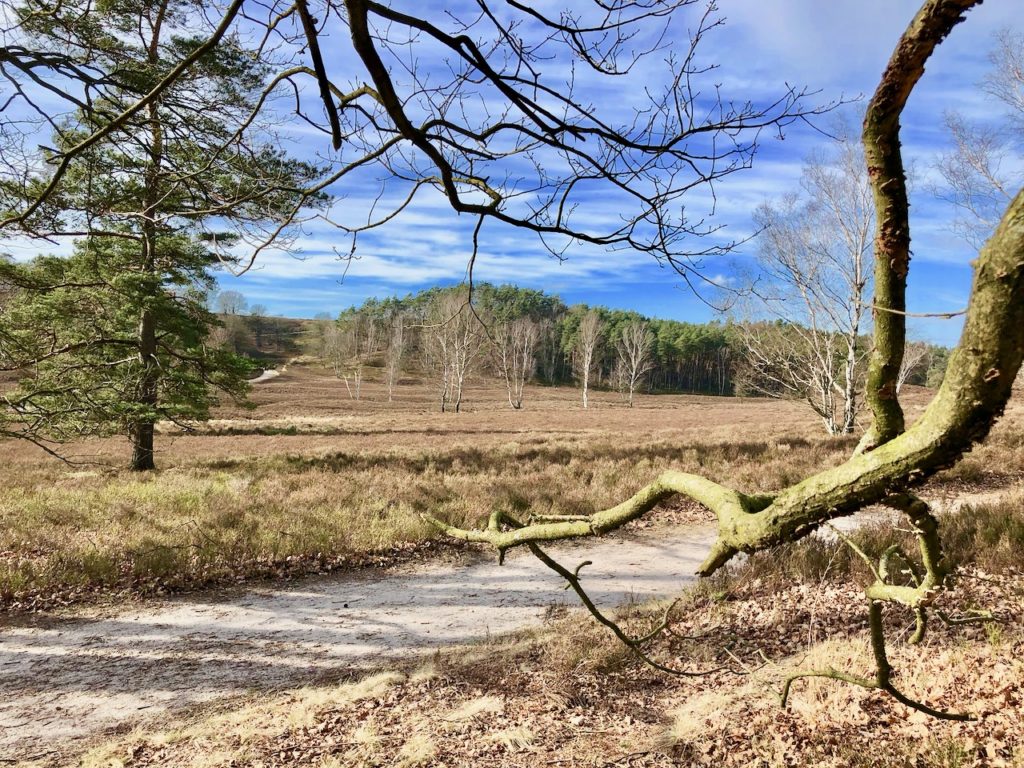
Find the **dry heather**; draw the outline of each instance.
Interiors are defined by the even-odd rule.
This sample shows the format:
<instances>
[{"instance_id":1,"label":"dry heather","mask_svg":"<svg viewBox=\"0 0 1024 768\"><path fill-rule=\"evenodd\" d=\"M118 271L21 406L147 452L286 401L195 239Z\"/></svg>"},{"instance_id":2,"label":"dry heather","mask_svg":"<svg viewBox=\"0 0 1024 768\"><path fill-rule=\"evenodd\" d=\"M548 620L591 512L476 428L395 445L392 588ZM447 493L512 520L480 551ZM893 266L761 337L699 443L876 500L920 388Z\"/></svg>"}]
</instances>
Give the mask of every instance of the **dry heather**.
<instances>
[{"instance_id":1,"label":"dry heather","mask_svg":"<svg viewBox=\"0 0 1024 768\"><path fill-rule=\"evenodd\" d=\"M639 664L605 630L577 615L554 619L542 630L436 655L428 664L390 669L356 681L288 692L225 712L196 714L190 722L155 732L138 732L96 746L81 759L82 768L176 766L184 768L387 766L837 766L911 766L921 768L1024 765L1024 555L1024 516L1019 493L1001 505L945 515L942 523L950 533L950 555L963 566L954 593L941 597L949 611L982 605L993 609L997 622L952 628L936 625L922 648L903 645L910 616L891 611L892 655L900 688L937 706L973 712L980 719L970 723L936 722L906 708L887 697L826 679L797 683L789 709L779 707L780 681L791 671L827 664L862 673L870 669L864 602L853 561L843 560L841 542L812 538L784 575L774 566L778 553L767 553L687 592L676 607L671 632L656 645L659 660L692 670L722 668L708 676L685 679L667 677ZM639 633L661 609L653 606L632 609L624 621ZM867 550L883 542L882 528L853 534Z\"/></svg>"},{"instance_id":2,"label":"dry heather","mask_svg":"<svg viewBox=\"0 0 1024 768\"><path fill-rule=\"evenodd\" d=\"M666 467L701 473L747 490L779 488L846 457L854 441L825 438L807 410L796 403L694 396L646 396L628 410L614 393L598 393L591 411L580 409L575 389L534 389L525 411L511 412L496 387L470 388L466 413L434 413L431 389L423 383L406 382L389 404L379 384L367 381L361 401L349 400L343 383L320 369L298 366L254 389L252 411L226 409L192 435L165 433L159 440L161 472L138 475L114 469L127 450L123 440L95 440L68 448L80 466L66 466L19 442L0 443L0 466L6 467L0 492L0 608L35 609L106 597L174 591L241 579L287 577L357 564L390 562L407 556L436 535L419 518L425 510L461 525L474 524L496 508L561 513L589 512L620 500ZM940 481L947 488L1006 485L1024 472L1024 437L1019 410L1014 410L988 442ZM672 521L695 512L692 508L668 506L659 516ZM919 411L928 395L920 390L910 400Z\"/></svg>"}]
</instances>

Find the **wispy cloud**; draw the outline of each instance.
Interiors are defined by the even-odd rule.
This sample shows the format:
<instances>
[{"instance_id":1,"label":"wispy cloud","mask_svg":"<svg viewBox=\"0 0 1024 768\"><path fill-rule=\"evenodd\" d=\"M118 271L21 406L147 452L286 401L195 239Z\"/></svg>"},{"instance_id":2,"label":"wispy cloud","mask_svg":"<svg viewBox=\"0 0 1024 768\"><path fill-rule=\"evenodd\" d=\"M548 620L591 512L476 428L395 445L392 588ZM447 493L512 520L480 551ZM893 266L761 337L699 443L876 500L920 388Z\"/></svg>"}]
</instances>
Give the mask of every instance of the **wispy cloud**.
<instances>
[{"instance_id":1,"label":"wispy cloud","mask_svg":"<svg viewBox=\"0 0 1024 768\"><path fill-rule=\"evenodd\" d=\"M719 66L704 79L703 99L720 86L727 97L763 102L782 93L787 84L818 90L817 103L871 93L897 39L919 7L919 0L718 0L727 23L713 32L699 54L702 62ZM348 236L322 221L310 222L292 244L296 253L269 249L244 277L221 276L221 284L240 290L275 313L308 315L337 310L371 296L396 295L430 285L464 280L470 258L473 218L455 215L439 193L425 188L408 210L385 227L360 235L354 261L337 258L351 247ZM935 159L949 144L942 121L944 111L953 107L972 118L990 118L995 107L977 86L987 70L993 32L1006 25L1020 29L1024 20L1017 2L988 2L973 10L936 53L904 116L904 153L918 170L911 204L915 252L909 302L923 311L944 311L964 305L969 288L971 249L951 233L952 210L930 192ZM648 256L573 245L559 261L546 252L534 234L488 222L474 269L475 278L564 292L569 300L593 300L683 319L706 319L710 312L688 292L681 278ZM684 199L687 215L697 220L714 212L713 223L724 225L720 240L743 239L753 234L752 213L761 202L777 198L796 187L804 158L829 140L806 125L794 124L781 140L766 132L752 169L720 181L713 190L698 187ZM626 122L644 102L644 89L657 90L669 76L664 50L643 61L629 77L596 78L562 60L544 60L537 66L557 83L575 76L581 102L596 104L611 122ZM365 222L375 204L384 211L409 189L372 173L356 174L330 191L338 197L332 217L351 224ZM607 227L620 220L622 200L583 189L576 217L579 227ZM304 126L289 126L283 134L295 152L309 159L331 157L325 136ZM332 71L352 73L352 85L366 78L346 38L337 31L325 47ZM434 82L446 76L429 41L419 41L410 54L436 68L427 75ZM470 3L431 0L419 9L442 24L445 10L476 7ZM959 331L956 323L924 323L935 339L951 343ZM707 272L720 282L734 279L727 259L705 261ZM40 250L34 243L14 242L2 247L26 259ZM675 24L669 42L683 43L692 15ZM531 177L531 166L513 166L512 178ZM494 108L487 99L467 104L468 111ZM756 251L756 241L742 248L739 259Z\"/></svg>"}]
</instances>

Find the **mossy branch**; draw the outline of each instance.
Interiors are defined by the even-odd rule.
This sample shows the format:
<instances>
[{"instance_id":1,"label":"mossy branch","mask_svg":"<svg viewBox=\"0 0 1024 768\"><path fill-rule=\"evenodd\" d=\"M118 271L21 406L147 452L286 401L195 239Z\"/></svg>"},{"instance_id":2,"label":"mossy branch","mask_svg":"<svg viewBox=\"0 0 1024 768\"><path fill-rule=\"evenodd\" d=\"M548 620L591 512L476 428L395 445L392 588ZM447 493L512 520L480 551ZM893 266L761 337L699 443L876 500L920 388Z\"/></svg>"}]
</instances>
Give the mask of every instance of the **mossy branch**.
<instances>
[{"instance_id":1,"label":"mossy branch","mask_svg":"<svg viewBox=\"0 0 1024 768\"><path fill-rule=\"evenodd\" d=\"M675 495L684 495L712 510L728 526L739 527L744 519L770 503L771 496L748 496L700 476L676 471L667 471L625 501L613 507L585 516L568 516L562 519L538 515L540 522L504 529L496 522L501 519L492 514L487 528L481 530L463 529L448 524L429 515L423 515L423 519L450 536L466 541L490 544L497 549L500 555L512 547L590 536L598 536L615 530L647 513L660 502ZM714 548L701 570L716 568L734 555L737 550L726 541Z\"/></svg>"},{"instance_id":2,"label":"mossy branch","mask_svg":"<svg viewBox=\"0 0 1024 768\"><path fill-rule=\"evenodd\" d=\"M973 715L966 713L958 713L937 709L908 697L896 688L891 681L892 669L887 656L883 622L882 602L872 600L869 607L869 618L871 645L876 665L875 678L868 678L832 669L816 670L793 673L786 678L780 696L782 707L787 705L793 682L807 678L824 678L836 680L872 690L879 690L887 693L904 705L938 719L958 721L971 721L976 719Z\"/></svg>"},{"instance_id":3,"label":"mossy branch","mask_svg":"<svg viewBox=\"0 0 1024 768\"><path fill-rule=\"evenodd\" d=\"M911 700L891 685L882 621L883 602L899 603L914 611L918 624L912 640L919 643L927 628L927 609L946 578L937 523L925 504L906 492L938 471L955 464L966 451L985 437L1004 409L1024 356L1024 189L1016 195L976 262L970 299L960 342L951 356L942 385L923 415L911 428L903 432L903 415L895 396L895 381L905 342L905 283L910 256L903 168L899 152L899 116L931 53L979 0L927 0L898 43L865 121L865 145L878 216L876 302L884 311L876 316L875 353L867 384L876 423L866 441L845 463L817 474L774 495L748 495L695 475L669 471L615 507L576 519L548 519L504 531L498 516L482 531L460 529L426 515L428 521L455 538L490 544L502 554L512 547L608 533L649 512L664 499L679 493L711 509L718 519L717 540L697 573L709 576L739 552L754 553L782 543L795 542L828 521L883 502L906 513L915 527L924 569L911 587L887 582L890 558L908 559L897 549L889 550L876 570L877 579L867 590L876 672L875 680L830 670L796 674L787 681L782 695L785 700L793 680L809 676L823 676L885 691L906 705L936 717L963 720L970 716L943 712Z\"/></svg>"},{"instance_id":4,"label":"mossy branch","mask_svg":"<svg viewBox=\"0 0 1024 768\"><path fill-rule=\"evenodd\" d=\"M869 601L869 622L871 643L876 666L874 680L832 669L798 672L786 677L781 694L782 705L786 706L793 681L810 677L822 677L845 682L865 688L884 691L907 706L936 718L963 721L976 719L971 715L938 710L908 697L893 686L891 681L892 671L886 649L882 607L885 602L897 603L909 608L914 612L917 627L908 642L913 645L921 642L927 630L927 610L937 593L943 586L948 570L944 565L937 521L924 501L910 494L899 494L886 499L887 505L903 512L909 517L918 540L924 570L921 574L898 545L889 546L881 556L877 567L872 564L866 554L850 539L840 534L843 541L866 562L876 579L864 592ZM913 587L889 584L891 559L897 555L909 567L915 583Z\"/></svg>"},{"instance_id":5,"label":"mossy branch","mask_svg":"<svg viewBox=\"0 0 1024 768\"><path fill-rule=\"evenodd\" d=\"M906 287L911 255L908 194L900 141L900 118L911 92L924 73L926 63L936 48L979 0L926 0L898 42L865 112L862 135L866 163L876 215L874 246L875 269L873 313L875 326L874 341L867 375L866 398L873 414L873 423L864 436L858 450L871 450L899 435L904 429L904 415L898 399L898 378L904 354L906 335Z\"/></svg>"}]
</instances>

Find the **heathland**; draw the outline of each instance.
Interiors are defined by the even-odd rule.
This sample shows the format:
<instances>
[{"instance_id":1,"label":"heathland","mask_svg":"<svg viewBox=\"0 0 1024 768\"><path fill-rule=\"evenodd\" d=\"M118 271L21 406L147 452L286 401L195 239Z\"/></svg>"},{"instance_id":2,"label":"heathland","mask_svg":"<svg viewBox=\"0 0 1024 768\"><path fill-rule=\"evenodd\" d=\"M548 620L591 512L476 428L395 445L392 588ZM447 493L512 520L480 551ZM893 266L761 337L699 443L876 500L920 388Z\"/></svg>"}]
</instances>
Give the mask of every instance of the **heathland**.
<instances>
[{"instance_id":1,"label":"heathland","mask_svg":"<svg viewBox=\"0 0 1024 768\"><path fill-rule=\"evenodd\" d=\"M802 684L788 710L778 706L778 685L787 672L825 662L856 670L871 664L859 585L868 573L842 540L821 538L754 557L684 594L656 653L671 664L715 672L695 679L666 676L644 667L605 630L580 614L553 612L544 626L421 660L333 671L316 686L185 710L146 724L134 736L101 738L82 759L85 765L640 765L875 764L887 754L912 765L1015 764L1023 758L1019 724L1024 698L1021 559L1024 544L1019 487L1024 468L1024 413L1017 398L986 442L923 490L943 508L949 554L962 568L948 612L989 608L996 621L935 630L921 650L893 643L903 685L935 704L980 712L982 724L929 724L890 699L828 680ZM533 387L521 411L510 410L502 388L482 379L467 387L462 414L437 413L431 382L406 375L389 404L379 369L369 368L359 401L329 369L294 361L252 387L253 409L225 407L191 433L164 424L157 441L161 472L140 474L119 470L129 450L122 439L92 440L68 447L69 466L19 442L0 443L6 481L0 496L3 607L17 624L32 627L36 615L109 615L178 592L181 600L207 602L227 584L260 587L354 569L370 581L387 577L389 565L432 558L450 549L419 516L426 511L464 525L478 524L494 509L580 514L614 503L667 467L699 472L742 488L778 488L845 458L856 439L824 437L815 415L795 401L640 394L630 409L616 392L596 392L584 412L576 388ZM668 504L643 523L648 533L709 520L696 505ZM884 548L890 534L869 524L850 535L869 553ZM662 607L627 609L622 619L639 633ZM79 747L37 754L39 764L60 765L74 759ZM931 390L910 387L904 398L912 415L927 403Z\"/></svg>"},{"instance_id":2,"label":"heathland","mask_svg":"<svg viewBox=\"0 0 1024 768\"><path fill-rule=\"evenodd\" d=\"M317 365L292 365L252 388L253 410L227 407L191 432L162 424L157 442L161 472L141 474L122 471L128 451L122 438L92 440L64 447L71 465L61 463L29 445L15 441L0 442L0 461L8 469L0 497L0 604L15 611L111 597L170 592L244 578L290 576L394 557L439 534L420 519L425 511L459 524L475 524L496 509L572 514L591 512L624 498L665 468L696 472L749 489L776 489L840 460L855 444L854 438L826 438L812 412L791 401L677 395L639 396L635 408L626 408L615 392L597 392L590 410L580 409L578 389L535 387L523 410L511 411L500 388L487 380L467 387L465 414L437 413L431 383L408 377L390 404L372 368L359 401L352 400L343 381ZM1011 416L985 445L935 484L1007 485L1020 474L1024 459ZM929 394L922 388L909 397L910 408L922 408Z\"/></svg>"}]
</instances>

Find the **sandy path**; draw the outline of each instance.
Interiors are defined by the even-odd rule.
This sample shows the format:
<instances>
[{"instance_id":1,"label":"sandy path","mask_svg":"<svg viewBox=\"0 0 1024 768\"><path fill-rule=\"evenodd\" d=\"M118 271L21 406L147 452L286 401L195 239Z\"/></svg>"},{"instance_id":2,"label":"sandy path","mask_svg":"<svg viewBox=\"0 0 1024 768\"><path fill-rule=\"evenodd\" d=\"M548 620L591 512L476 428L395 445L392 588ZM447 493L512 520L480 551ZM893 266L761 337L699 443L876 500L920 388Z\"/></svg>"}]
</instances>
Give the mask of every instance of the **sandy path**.
<instances>
[{"instance_id":1,"label":"sandy path","mask_svg":"<svg viewBox=\"0 0 1024 768\"><path fill-rule=\"evenodd\" d=\"M0 622L0 762L57 749L106 730L198 703L259 690L298 686L402 654L471 641L538 624L551 605L578 605L573 594L562 590L562 581L526 552L513 551L502 566L482 554L470 554L461 562L411 566L384 574L368 572L312 579L298 585L270 586L224 596L192 595L105 617L42 618L34 622ZM596 563L584 571L588 591L603 607L675 593L690 581L713 540L713 527L708 525L566 544L548 549L570 568L587 558ZM998 499L1005 490L932 501L939 509ZM835 526L846 531L882 513L876 510L835 521Z\"/></svg>"},{"instance_id":2,"label":"sandy path","mask_svg":"<svg viewBox=\"0 0 1024 768\"><path fill-rule=\"evenodd\" d=\"M55 750L104 730L200 702L262 689L300 685L389 656L474 640L538 623L550 605L573 604L574 596L562 590L560 580L527 553L511 553L503 567L480 555L457 564L441 563L383 574L344 575L308 581L296 586L258 588L220 600L194 595L103 618L49 618L30 623L0 625L0 760ZM552 548L571 567L585 558L597 563L586 571L586 584L603 606L672 593L691 580L712 539L710 526Z\"/></svg>"},{"instance_id":3,"label":"sandy path","mask_svg":"<svg viewBox=\"0 0 1024 768\"><path fill-rule=\"evenodd\" d=\"M260 375L248 381L250 385L262 383L271 380L280 376L281 372L275 369L268 369L263 371Z\"/></svg>"}]
</instances>

